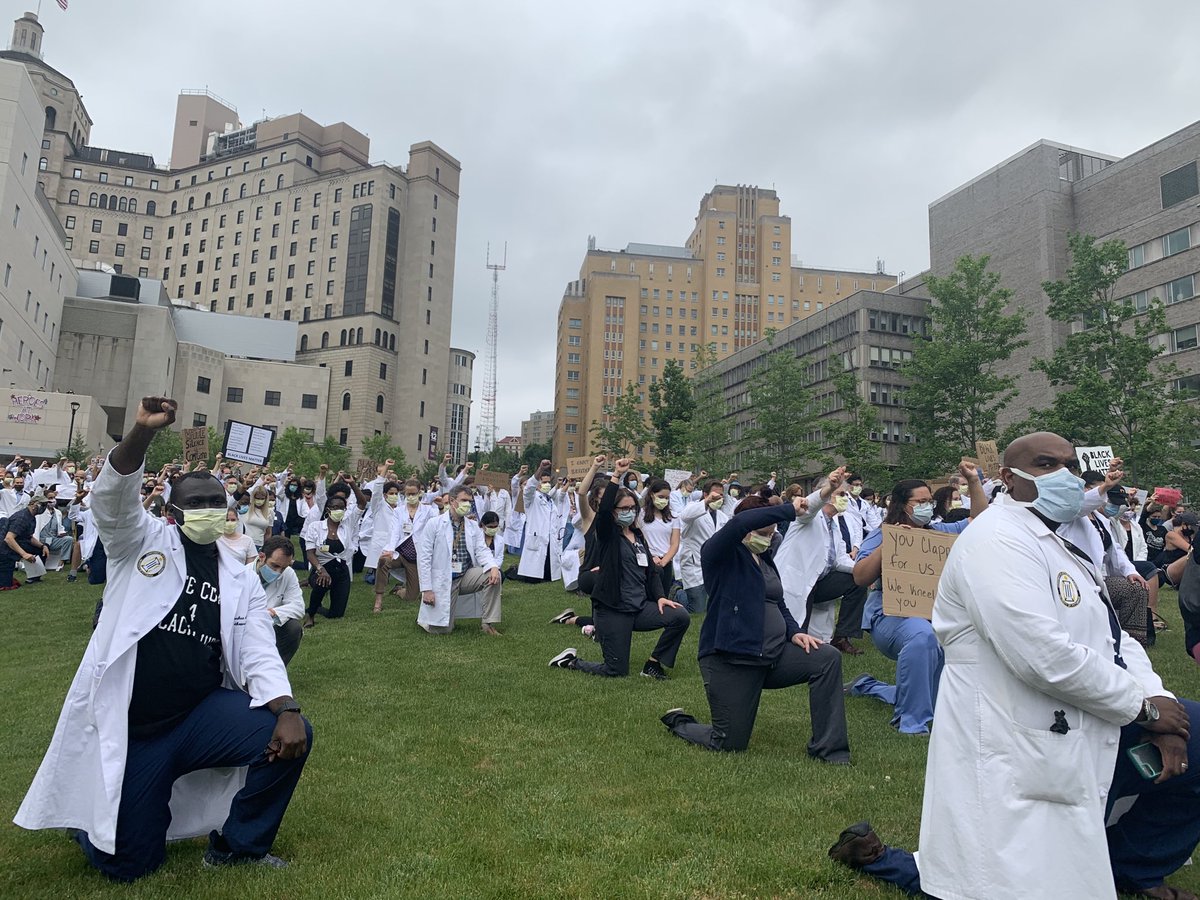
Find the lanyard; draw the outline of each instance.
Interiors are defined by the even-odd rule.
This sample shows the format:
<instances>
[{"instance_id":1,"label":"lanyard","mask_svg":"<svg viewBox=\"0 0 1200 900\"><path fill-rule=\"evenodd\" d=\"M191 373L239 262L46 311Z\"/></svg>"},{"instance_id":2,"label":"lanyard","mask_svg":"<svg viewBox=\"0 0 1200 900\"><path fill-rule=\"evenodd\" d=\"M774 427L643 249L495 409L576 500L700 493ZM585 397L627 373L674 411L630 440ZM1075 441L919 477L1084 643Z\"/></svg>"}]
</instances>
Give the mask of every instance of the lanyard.
<instances>
[{"instance_id":1,"label":"lanyard","mask_svg":"<svg viewBox=\"0 0 1200 900\"><path fill-rule=\"evenodd\" d=\"M1051 533L1063 544L1066 549L1082 561L1085 569L1099 588L1101 598L1108 613L1110 628L1114 642L1114 662L1123 669L1127 667L1120 653L1121 637L1121 629L1119 621L1103 580L1096 575L1094 563L1085 552L1065 538L1052 531Z\"/></svg>"}]
</instances>

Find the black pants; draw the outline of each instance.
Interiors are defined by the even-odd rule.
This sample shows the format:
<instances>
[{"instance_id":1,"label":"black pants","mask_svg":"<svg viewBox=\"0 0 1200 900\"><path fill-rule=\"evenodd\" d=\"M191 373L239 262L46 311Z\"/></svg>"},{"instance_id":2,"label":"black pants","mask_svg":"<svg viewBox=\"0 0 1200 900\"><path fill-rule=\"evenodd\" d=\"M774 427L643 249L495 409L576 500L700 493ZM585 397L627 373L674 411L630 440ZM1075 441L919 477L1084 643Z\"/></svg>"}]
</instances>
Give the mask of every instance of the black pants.
<instances>
[{"instance_id":1,"label":"black pants","mask_svg":"<svg viewBox=\"0 0 1200 900\"><path fill-rule=\"evenodd\" d=\"M721 653L708 654L699 661L711 710L712 725L703 725L690 716L678 716L670 729L679 737L712 750L741 751L746 749L754 726L762 690L784 688L803 683L809 684L809 704L813 733L807 748L808 755L832 762L848 762L850 758L842 685L840 652L827 644L807 653L789 642L778 660L771 666L737 664Z\"/></svg>"},{"instance_id":2,"label":"black pants","mask_svg":"<svg viewBox=\"0 0 1200 900\"><path fill-rule=\"evenodd\" d=\"M343 617L347 607L351 585L351 577L348 566L340 559L334 559L322 565L330 578L330 585L323 587L316 585L316 569L309 575L309 583L312 588L307 612L311 617L319 613L330 619ZM330 605L328 610L321 609L321 603L327 592L330 596Z\"/></svg>"},{"instance_id":3,"label":"black pants","mask_svg":"<svg viewBox=\"0 0 1200 900\"><path fill-rule=\"evenodd\" d=\"M606 677L622 677L628 675L633 631L664 630L651 656L664 666L673 667L684 636L690 624L690 616L683 608L668 608L661 614L656 604L647 601L637 613L619 612L597 603L593 603L593 614L596 631L604 656L603 664L577 660L574 667L586 673Z\"/></svg>"},{"instance_id":4,"label":"black pants","mask_svg":"<svg viewBox=\"0 0 1200 900\"><path fill-rule=\"evenodd\" d=\"M290 619L283 624L274 628L277 650L285 666L289 665L301 642L304 631L300 619Z\"/></svg>"},{"instance_id":5,"label":"black pants","mask_svg":"<svg viewBox=\"0 0 1200 900\"><path fill-rule=\"evenodd\" d=\"M659 568L659 574L663 589L663 597L669 597L671 592L671 588L674 582L674 569L672 564L669 563L664 566Z\"/></svg>"},{"instance_id":6,"label":"black pants","mask_svg":"<svg viewBox=\"0 0 1200 900\"><path fill-rule=\"evenodd\" d=\"M858 586L849 572L832 571L817 581L810 592L807 602L808 615L811 615L812 605L841 599L839 614L833 635L834 640L844 638L848 639L862 637L862 619L869 586Z\"/></svg>"}]
</instances>

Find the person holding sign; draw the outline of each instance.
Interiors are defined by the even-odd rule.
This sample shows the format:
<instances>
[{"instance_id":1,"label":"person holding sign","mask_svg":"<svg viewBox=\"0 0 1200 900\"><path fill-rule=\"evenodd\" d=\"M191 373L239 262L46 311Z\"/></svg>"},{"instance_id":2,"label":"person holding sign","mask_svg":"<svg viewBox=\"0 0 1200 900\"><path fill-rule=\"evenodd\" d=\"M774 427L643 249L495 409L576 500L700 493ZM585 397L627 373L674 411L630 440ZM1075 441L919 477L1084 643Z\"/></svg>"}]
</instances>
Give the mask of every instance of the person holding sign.
<instances>
[{"instance_id":1,"label":"person holding sign","mask_svg":"<svg viewBox=\"0 0 1200 900\"><path fill-rule=\"evenodd\" d=\"M1120 891L1147 897L1195 900L1195 894L1163 884L1166 876L1187 862L1200 840L1200 733L1200 704L1175 699L1164 687L1142 647L1121 630L1093 560L1057 531L1078 519L1086 501L1072 444L1051 432L1020 437L1007 447L1000 475L1008 488L987 515L957 540L943 572L933 612L933 628L946 653L937 718L928 753L918 859L901 850L885 847L866 822L848 828L829 853L837 860L904 887L909 892L949 898L1079 898L1113 900Z\"/></svg>"},{"instance_id":2,"label":"person holding sign","mask_svg":"<svg viewBox=\"0 0 1200 900\"><path fill-rule=\"evenodd\" d=\"M883 531L881 526L864 539L853 572L854 581L859 585L872 585L863 613L863 628L870 631L873 642L882 653L897 662L896 685L885 684L869 675L862 675L852 683L849 693L855 696L873 696L894 707L893 725L903 734L927 735L933 716L943 658L930 622L921 617L888 615L883 611ZM959 534L989 506L975 465L963 462L958 470L968 487L971 501L971 518L960 522L933 524L933 496L926 482L919 480L903 480L893 487L884 524Z\"/></svg>"}]
</instances>

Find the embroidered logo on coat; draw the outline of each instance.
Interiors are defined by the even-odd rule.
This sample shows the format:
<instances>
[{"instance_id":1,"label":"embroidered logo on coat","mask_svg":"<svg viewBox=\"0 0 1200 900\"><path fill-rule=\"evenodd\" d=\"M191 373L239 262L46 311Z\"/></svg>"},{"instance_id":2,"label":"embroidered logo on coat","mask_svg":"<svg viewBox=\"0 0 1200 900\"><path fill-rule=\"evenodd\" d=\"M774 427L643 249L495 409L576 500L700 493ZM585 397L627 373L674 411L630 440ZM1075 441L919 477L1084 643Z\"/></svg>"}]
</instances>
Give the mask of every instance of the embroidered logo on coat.
<instances>
[{"instance_id":1,"label":"embroidered logo on coat","mask_svg":"<svg viewBox=\"0 0 1200 900\"><path fill-rule=\"evenodd\" d=\"M1063 605L1069 608L1077 606L1081 601L1081 593L1074 579L1067 572L1060 572L1057 581L1058 596Z\"/></svg>"},{"instance_id":2,"label":"embroidered logo on coat","mask_svg":"<svg viewBox=\"0 0 1200 900\"><path fill-rule=\"evenodd\" d=\"M166 557L161 551L150 551L143 554L138 560L136 566L139 573L148 577L154 577L160 574L165 568Z\"/></svg>"}]
</instances>

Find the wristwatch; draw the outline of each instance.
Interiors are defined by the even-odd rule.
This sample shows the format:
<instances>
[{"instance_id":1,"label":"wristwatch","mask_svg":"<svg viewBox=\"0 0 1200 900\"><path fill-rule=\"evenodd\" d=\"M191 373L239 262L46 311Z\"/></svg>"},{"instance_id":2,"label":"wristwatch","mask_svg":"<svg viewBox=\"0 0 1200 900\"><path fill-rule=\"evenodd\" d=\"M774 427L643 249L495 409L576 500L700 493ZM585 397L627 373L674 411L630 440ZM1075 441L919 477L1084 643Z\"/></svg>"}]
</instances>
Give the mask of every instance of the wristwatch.
<instances>
[{"instance_id":1,"label":"wristwatch","mask_svg":"<svg viewBox=\"0 0 1200 900\"><path fill-rule=\"evenodd\" d=\"M301 712L301 706L293 700L289 700L276 711L276 717L286 712L294 712L298 714ZM1155 716L1157 719L1157 710Z\"/></svg>"},{"instance_id":2,"label":"wristwatch","mask_svg":"<svg viewBox=\"0 0 1200 900\"><path fill-rule=\"evenodd\" d=\"M1160 718L1160 713L1156 706L1149 698L1145 698L1143 705L1143 715L1147 723L1154 722Z\"/></svg>"}]
</instances>

